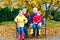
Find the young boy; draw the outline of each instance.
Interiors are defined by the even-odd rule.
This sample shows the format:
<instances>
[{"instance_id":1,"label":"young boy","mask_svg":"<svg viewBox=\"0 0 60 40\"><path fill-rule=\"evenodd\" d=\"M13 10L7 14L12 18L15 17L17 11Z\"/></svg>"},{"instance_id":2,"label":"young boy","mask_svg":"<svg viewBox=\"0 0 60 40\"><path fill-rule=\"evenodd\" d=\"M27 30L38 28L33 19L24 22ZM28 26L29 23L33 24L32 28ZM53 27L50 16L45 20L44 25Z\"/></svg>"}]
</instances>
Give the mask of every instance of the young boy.
<instances>
[{"instance_id":1,"label":"young boy","mask_svg":"<svg viewBox=\"0 0 60 40\"><path fill-rule=\"evenodd\" d=\"M33 24L33 29L37 29L37 36L38 38L39 34L41 34L40 32L41 28L40 26L42 19L42 17L40 11L38 11L36 15L33 17L33 21L34 25Z\"/></svg>"},{"instance_id":2,"label":"young boy","mask_svg":"<svg viewBox=\"0 0 60 40\"><path fill-rule=\"evenodd\" d=\"M20 10L18 15L17 16L14 20L18 28L17 27L18 36L18 40L24 40L24 29L23 31L24 27L24 23L25 24L29 21L27 19L23 14L21 10Z\"/></svg>"},{"instance_id":3,"label":"young boy","mask_svg":"<svg viewBox=\"0 0 60 40\"><path fill-rule=\"evenodd\" d=\"M27 32L28 27L28 23L26 23L24 27L25 38L28 38L28 30ZM22 10L24 15L27 19L29 18L29 14L27 13L27 9L26 8L22 8L24 9Z\"/></svg>"}]
</instances>

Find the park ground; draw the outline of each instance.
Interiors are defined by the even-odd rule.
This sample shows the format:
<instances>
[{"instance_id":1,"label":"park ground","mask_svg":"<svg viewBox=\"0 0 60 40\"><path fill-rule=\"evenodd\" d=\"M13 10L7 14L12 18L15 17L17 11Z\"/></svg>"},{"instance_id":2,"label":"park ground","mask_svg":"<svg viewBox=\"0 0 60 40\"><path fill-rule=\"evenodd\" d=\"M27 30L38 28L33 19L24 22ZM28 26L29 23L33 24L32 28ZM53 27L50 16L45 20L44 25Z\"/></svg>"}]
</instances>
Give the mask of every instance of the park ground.
<instances>
[{"instance_id":1,"label":"park ground","mask_svg":"<svg viewBox=\"0 0 60 40\"><path fill-rule=\"evenodd\" d=\"M24 40L60 40L60 21L46 21L46 25L47 23L46 28L46 38L43 37L45 36L44 33L45 35L44 28L43 26L42 29L41 33L40 38L32 38L34 39L28 38ZM0 40L16 40L16 26L14 22L12 21L8 21L4 22L1 22L0 25ZM29 32L29 29L28 30ZM29 37L30 37L30 36L29 35Z\"/></svg>"}]
</instances>

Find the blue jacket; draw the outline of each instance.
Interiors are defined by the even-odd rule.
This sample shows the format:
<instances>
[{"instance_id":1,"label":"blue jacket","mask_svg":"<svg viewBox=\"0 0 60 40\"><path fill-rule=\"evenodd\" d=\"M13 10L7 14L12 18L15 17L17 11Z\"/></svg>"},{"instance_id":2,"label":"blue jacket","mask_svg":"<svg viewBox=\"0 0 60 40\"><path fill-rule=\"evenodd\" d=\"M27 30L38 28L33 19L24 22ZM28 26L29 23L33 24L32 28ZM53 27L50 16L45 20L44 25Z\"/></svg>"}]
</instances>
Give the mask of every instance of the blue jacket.
<instances>
[{"instance_id":1,"label":"blue jacket","mask_svg":"<svg viewBox=\"0 0 60 40\"><path fill-rule=\"evenodd\" d=\"M29 18L29 23L33 23L33 18L35 15L35 13L32 13Z\"/></svg>"}]
</instances>

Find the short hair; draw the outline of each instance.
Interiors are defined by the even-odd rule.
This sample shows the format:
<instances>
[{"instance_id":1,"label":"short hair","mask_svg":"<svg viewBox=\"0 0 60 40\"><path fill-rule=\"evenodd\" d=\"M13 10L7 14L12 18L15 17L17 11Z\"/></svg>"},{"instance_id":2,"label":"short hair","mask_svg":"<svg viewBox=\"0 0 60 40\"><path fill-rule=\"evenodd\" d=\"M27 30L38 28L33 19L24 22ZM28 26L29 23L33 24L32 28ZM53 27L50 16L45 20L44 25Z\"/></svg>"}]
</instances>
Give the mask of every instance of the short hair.
<instances>
[{"instance_id":1,"label":"short hair","mask_svg":"<svg viewBox=\"0 0 60 40\"><path fill-rule=\"evenodd\" d=\"M34 9L38 10L35 6L33 9L34 11Z\"/></svg>"},{"instance_id":2,"label":"short hair","mask_svg":"<svg viewBox=\"0 0 60 40\"><path fill-rule=\"evenodd\" d=\"M23 10L25 9L28 10L26 8L23 8Z\"/></svg>"},{"instance_id":3,"label":"short hair","mask_svg":"<svg viewBox=\"0 0 60 40\"><path fill-rule=\"evenodd\" d=\"M41 15L41 11L37 11L40 13Z\"/></svg>"}]
</instances>

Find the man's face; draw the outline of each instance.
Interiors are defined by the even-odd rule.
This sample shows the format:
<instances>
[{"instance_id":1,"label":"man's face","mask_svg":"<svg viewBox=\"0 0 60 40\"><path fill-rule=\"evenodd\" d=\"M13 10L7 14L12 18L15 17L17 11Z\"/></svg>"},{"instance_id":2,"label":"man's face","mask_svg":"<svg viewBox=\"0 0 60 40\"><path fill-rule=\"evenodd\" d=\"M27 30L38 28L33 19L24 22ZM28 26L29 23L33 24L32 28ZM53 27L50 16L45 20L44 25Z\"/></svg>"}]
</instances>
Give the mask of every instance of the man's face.
<instances>
[{"instance_id":1,"label":"man's face","mask_svg":"<svg viewBox=\"0 0 60 40\"><path fill-rule=\"evenodd\" d=\"M33 8L33 13L37 13L38 9L37 8Z\"/></svg>"},{"instance_id":2,"label":"man's face","mask_svg":"<svg viewBox=\"0 0 60 40\"><path fill-rule=\"evenodd\" d=\"M23 14L26 14L27 11L25 7L22 11L23 11Z\"/></svg>"}]
</instances>

